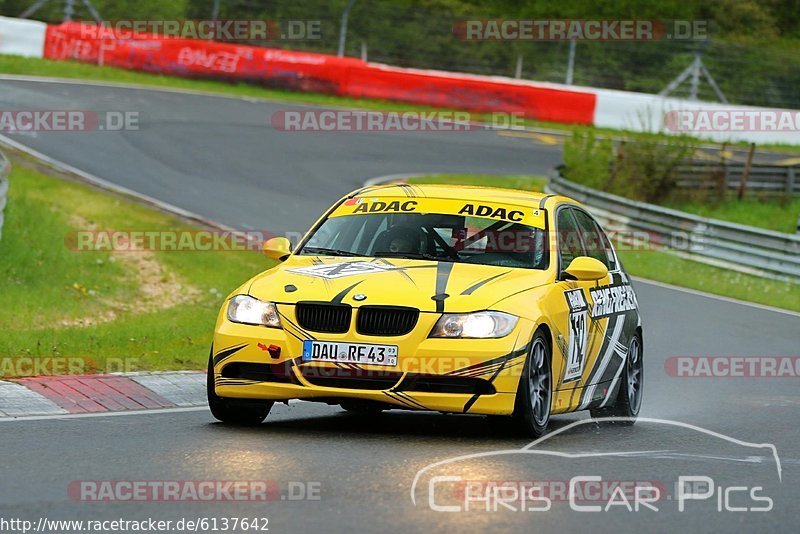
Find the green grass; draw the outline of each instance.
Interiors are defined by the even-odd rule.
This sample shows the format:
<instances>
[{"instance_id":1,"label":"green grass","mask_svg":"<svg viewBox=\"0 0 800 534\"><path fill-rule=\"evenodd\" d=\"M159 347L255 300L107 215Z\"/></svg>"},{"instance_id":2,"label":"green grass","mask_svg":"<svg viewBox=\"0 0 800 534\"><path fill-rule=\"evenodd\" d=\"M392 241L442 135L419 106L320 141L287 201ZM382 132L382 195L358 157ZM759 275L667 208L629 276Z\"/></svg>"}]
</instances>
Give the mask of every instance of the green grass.
<instances>
[{"instance_id":1,"label":"green grass","mask_svg":"<svg viewBox=\"0 0 800 534\"><path fill-rule=\"evenodd\" d=\"M118 83L138 84L147 86L199 91L231 96L338 107L365 109L380 111L433 111L443 108L369 99L362 99L318 93L307 93L268 88L253 84L200 79L193 79L149 73L71 61L61 61L5 55L0 55L0 73L33 76L54 77ZM560 131L569 134L588 131L607 136L639 136L643 134L618 130L564 124L525 119L522 123L526 126ZM795 154L800 151L796 145L762 145L759 147ZM472 117L478 120L490 120L489 114L472 113ZM728 143L728 146L748 147L748 143ZM663 133L654 137L666 137ZM719 143L706 142L711 145Z\"/></svg>"},{"instance_id":2,"label":"green grass","mask_svg":"<svg viewBox=\"0 0 800 534\"><path fill-rule=\"evenodd\" d=\"M789 200L778 198L745 198L739 202L734 196L721 202L673 199L660 203L665 206L705 217L723 220L756 227L794 234L800 214L800 197Z\"/></svg>"},{"instance_id":3,"label":"green grass","mask_svg":"<svg viewBox=\"0 0 800 534\"><path fill-rule=\"evenodd\" d=\"M159 270L142 272L143 263L128 259L137 252L122 256L118 253L75 250L72 232L89 228L119 230L191 230L196 228L163 213L135 203L127 199L39 171L26 158L12 155L13 167L0 253L0 357L82 357L88 362L85 372L106 371L106 362L124 360L127 370L200 369L206 363L217 312L226 295L253 275L271 266L268 259L253 251L231 252L155 251L145 266ZM154 297L152 286L185 296L173 304L157 291Z\"/></svg>"},{"instance_id":4,"label":"green grass","mask_svg":"<svg viewBox=\"0 0 800 534\"><path fill-rule=\"evenodd\" d=\"M796 311L800 311L800 283L780 282L717 267L679 257L663 251L627 251L623 250L618 252L627 272L632 275L727 297Z\"/></svg>"},{"instance_id":5,"label":"green grass","mask_svg":"<svg viewBox=\"0 0 800 534\"><path fill-rule=\"evenodd\" d=\"M619 255L627 271L631 275L738 299L792 310L800 311L800 284L788 282L780 282L717 267L683 258L664 251L632 251L620 250ZM408 181L415 183L439 183L473 185L485 185L537 191L541 191L546 182L545 177L466 175L455 175L436 175L415 178Z\"/></svg>"}]
</instances>

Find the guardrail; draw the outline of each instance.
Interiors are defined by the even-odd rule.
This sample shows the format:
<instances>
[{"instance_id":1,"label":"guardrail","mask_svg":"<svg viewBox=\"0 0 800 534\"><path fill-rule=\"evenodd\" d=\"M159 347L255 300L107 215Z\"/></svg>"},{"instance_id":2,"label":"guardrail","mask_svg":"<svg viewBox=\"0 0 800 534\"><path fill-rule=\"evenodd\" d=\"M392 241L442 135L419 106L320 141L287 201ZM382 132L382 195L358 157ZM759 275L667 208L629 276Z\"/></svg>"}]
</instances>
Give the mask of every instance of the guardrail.
<instances>
[{"instance_id":1,"label":"guardrail","mask_svg":"<svg viewBox=\"0 0 800 534\"><path fill-rule=\"evenodd\" d=\"M709 162L695 162L680 164L675 170L678 187L695 190L702 189L719 189L724 183L724 188L728 190L738 190L746 166L742 163L723 163L707 161ZM773 194L800 195L800 174L796 166L753 164L750 170L746 185L747 190Z\"/></svg>"},{"instance_id":2,"label":"guardrail","mask_svg":"<svg viewBox=\"0 0 800 534\"><path fill-rule=\"evenodd\" d=\"M11 165L9 161L1 151L0 153L0 240L2 237L2 230L4 219L3 213L6 203L8 187L8 180L7 178L11 170Z\"/></svg>"},{"instance_id":3,"label":"guardrail","mask_svg":"<svg viewBox=\"0 0 800 534\"><path fill-rule=\"evenodd\" d=\"M586 205L611 231L620 230L645 233L650 243L689 258L751 274L777 279L800 282L800 236L756 228L729 222L706 218L666 208L632 200L592 189L565 179L559 166L552 174L548 187L550 192L570 197Z\"/></svg>"}]
</instances>

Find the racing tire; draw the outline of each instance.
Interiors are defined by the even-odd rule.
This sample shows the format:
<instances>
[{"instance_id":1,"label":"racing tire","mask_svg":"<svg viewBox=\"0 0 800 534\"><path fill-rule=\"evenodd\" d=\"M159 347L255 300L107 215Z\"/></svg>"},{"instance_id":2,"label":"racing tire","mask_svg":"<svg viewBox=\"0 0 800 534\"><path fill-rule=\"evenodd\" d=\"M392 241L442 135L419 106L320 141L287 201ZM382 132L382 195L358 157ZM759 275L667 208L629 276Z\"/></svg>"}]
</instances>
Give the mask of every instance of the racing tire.
<instances>
[{"instance_id":1,"label":"racing tire","mask_svg":"<svg viewBox=\"0 0 800 534\"><path fill-rule=\"evenodd\" d=\"M623 418L618 421L610 421L615 424L628 426L633 425L640 411L643 391L643 345L641 336L637 331L631 339L629 345L622 377L616 398L612 404L605 407L590 409L591 418Z\"/></svg>"},{"instance_id":2,"label":"racing tire","mask_svg":"<svg viewBox=\"0 0 800 534\"><path fill-rule=\"evenodd\" d=\"M213 416L221 422L235 425L248 426L258 425L264 421L269 413L274 403L270 401L247 400L231 399L219 397L215 392L213 362L213 358L210 354L207 371L207 395L209 408Z\"/></svg>"},{"instance_id":3,"label":"racing tire","mask_svg":"<svg viewBox=\"0 0 800 534\"><path fill-rule=\"evenodd\" d=\"M553 386L551 364L551 350L549 341L541 328L535 334L524 366L517 393L514 417L517 422L516 426L525 436L539 438L545 434L550 421Z\"/></svg>"}]
</instances>

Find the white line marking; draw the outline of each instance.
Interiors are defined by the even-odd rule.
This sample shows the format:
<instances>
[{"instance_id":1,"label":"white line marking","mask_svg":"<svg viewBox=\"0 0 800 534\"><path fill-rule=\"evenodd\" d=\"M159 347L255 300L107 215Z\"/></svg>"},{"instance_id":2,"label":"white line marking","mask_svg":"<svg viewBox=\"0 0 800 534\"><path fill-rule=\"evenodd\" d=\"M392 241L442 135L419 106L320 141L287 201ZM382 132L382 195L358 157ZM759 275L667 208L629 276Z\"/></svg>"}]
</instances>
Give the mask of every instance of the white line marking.
<instances>
[{"instance_id":1,"label":"white line marking","mask_svg":"<svg viewBox=\"0 0 800 534\"><path fill-rule=\"evenodd\" d=\"M757 303L750 302L705 292L703 291L677 286L670 284L639 277L631 276L632 279L638 282L652 285L666 289L682 292L693 295L721 301L723 302L745 306L761 310L784 314L795 317L800 317L800 312L793 311Z\"/></svg>"},{"instance_id":2,"label":"white line marking","mask_svg":"<svg viewBox=\"0 0 800 534\"><path fill-rule=\"evenodd\" d=\"M290 100L270 99L262 97L243 96L193 89L120 82L113 82L94 80L84 80L67 78L1 74L0 81L15 81L37 83L52 83L96 87L152 91L200 96L225 98L233 100L273 102L277 103L294 102Z\"/></svg>"},{"instance_id":3,"label":"white line marking","mask_svg":"<svg viewBox=\"0 0 800 534\"><path fill-rule=\"evenodd\" d=\"M156 409L107 412L54 415L46 415L11 417L4 417L0 418L0 423L5 423L17 421L59 420L122 416L141 415L149 415L166 414L186 412L209 411L208 406L196 406L192 407L183 407Z\"/></svg>"},{"instance_id":4,"label":"white line marking","mask_svg":"<svg viewBox=\"0 0 800 534\"><path fill-rule=\"evenodd\" d=\"M601 361L597 373L594 374L595 378L595 382L586 387L584 402L579 406L578 410L584 410L591 402L598 384L597 380L601 379L614 354L617 350L616 346L623 329L625 321L625 315L617 315L616 318L617 319L611 334L606 352ZM604 336L608 334L608 325ZM590 370L589 378L593 377Z\"/></svg>"},{"instance_id":5,"label":"white line marking","mask_svg":"<svg viewBox=\"0 0 800 534\"><path fill-rule=\"evenodd\" d=\"M605 407L611 398L611 396L620 378L622 372L626 365L628 354L627 352L623 353L619 353L622 355L622 363L618 368L612 381L608 389L607 394L604 399L602 403L600 404L600 408Z\"/></svg>"}]
</instances>

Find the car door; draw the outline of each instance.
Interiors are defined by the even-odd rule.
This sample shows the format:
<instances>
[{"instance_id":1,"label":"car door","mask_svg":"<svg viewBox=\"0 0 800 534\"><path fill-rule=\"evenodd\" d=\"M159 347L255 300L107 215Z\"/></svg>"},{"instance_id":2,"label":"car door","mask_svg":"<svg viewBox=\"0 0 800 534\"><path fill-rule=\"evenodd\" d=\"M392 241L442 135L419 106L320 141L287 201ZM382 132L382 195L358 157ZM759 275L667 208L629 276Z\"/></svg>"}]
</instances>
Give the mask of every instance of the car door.
<instances>
[{"instance_id":1,"label":"car door","mask_svg":"<svg viewBox=\"0 0 800 534\"><path fill-rule=\"evenodd\" d=\"M576 206L564 205L559 208L556 214L556 222L558 249L558 266L559 278L556 284L557 291L562 293L561 299L555 298L555 317L559 329L560 347L564 357L562 367L553 371L560 373L555 377L558 389L573 389L580 394L571 394L568 401L561 400L573 409L583 405L585 400L584 389L598 381L605 374L602 368L608 352L607 330L610 320L606 317L593 317L595 289L610 284L611 275L597 281L584 281L570 280L564 271L577 256L588 256L599 260L610 269L616 269L616 259L610 254L602 231L588 213Z\"/></svg>"},{"instance_id":2,"label":"car door","mask_svg":"<svg viewBox=\"0 0 800 534\"><path fill-rule=\"evenodd\" d=\"M577 207L573 209L580 228L592 226L596 229L597 235L590 235L584 230L583 235L589 237L584 241L588 255L602 261L609 269L609 277L599 281L590 290L590 321L594 326L598 352L592 365L592 371L586 378L587 388L582 398L581 407L587 407L590 403L607 402L619 381L624 365L630 340L641 324L636 295L607 237L595 220L587 213Z\"/></svg>"},{"instance_id":3,"label":"car door","mask_svg":"<svg viewBox=\"0 0 800 534\"><path fill-rule=\"evenodd\" d=\"M569 204L558 207L555 216L555 223L558 251L556 260L558 273L553 295L551 299L551 311L557 331L555 335L556 342L563 356L563 360L554 363L553 368L556 389L572 389L584 386L583 377L590 349L591 338L589 328L589 306L588 295L589 283L569 279L564 271L576 257L587 255L577 222ZM574 408L572 399L565 401L569 406L555 406L564 409Z\"/></svg>"}]
</instances>

